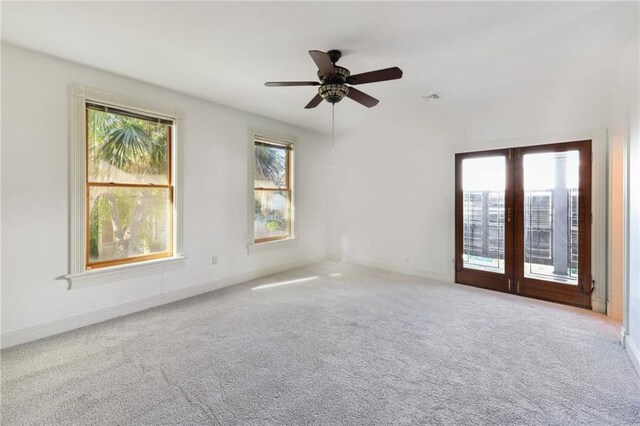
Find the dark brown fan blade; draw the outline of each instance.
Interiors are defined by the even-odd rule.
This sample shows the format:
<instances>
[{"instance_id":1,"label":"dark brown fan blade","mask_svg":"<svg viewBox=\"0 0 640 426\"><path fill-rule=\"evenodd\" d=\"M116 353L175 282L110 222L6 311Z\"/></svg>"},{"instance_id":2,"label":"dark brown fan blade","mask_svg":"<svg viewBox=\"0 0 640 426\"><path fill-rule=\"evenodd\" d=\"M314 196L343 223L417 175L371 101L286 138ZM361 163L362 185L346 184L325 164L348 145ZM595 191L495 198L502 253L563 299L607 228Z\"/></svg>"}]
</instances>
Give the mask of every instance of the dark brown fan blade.
<instances>
[{"instance_id":1,"label":"dark brown fan blade","mask_svg":"<svg viewBox=\"0 0 640 426\"><path fill-rule=\"evenodd\" d=\"M324 52L316 50L310 50L309 53L319 70L322 75L334 76L336 75L334 66L328 54Z\"/></svg>"},{"instance_id":2,"label":"dark brown fan blade","mask_svg":"<svg viewBox=\"0 0 640 426\"><path fill-rule=\"evenodd\" d=\"M347 96L353 100L369 108L373 107L379 103L379 100L368 95L350 86Z\"/></svg>"},{"instance_id":3,"label":"dark brown fan blade","mask_svg":"<svg viewBox=\"0 0 640 426\"><path fill-rule=\"evenodd\" d=\"M305 106L305 109L309 109L317 107L322 101L323 99L319 94L315 94L317 95Z\"/></svg>"},{"instance_id":4,"label":"dark brown fan blade","mask_svg":"<svg viewBox=\"0 0 640 426\"><path fill-rule=\"evenodd\" d=\"M297 82L266 82L264 86L273 87L298 86L317 86L321 84L319 82L311 81L299 81Z\"/></svg>"},{"instance_id":5,"label":"dark brown fan blade","mask_svg":"<svg viewBox=\"0 0 640 426\"><path fill-rule=\"evenodd\" d=\"M352 75L346 79L347 83L354 85L377 82L397 79L401 78L403 74L402 70L397 67L392 67L390 68L384 69L358 74Z\"/></svg>"}]
</instances>

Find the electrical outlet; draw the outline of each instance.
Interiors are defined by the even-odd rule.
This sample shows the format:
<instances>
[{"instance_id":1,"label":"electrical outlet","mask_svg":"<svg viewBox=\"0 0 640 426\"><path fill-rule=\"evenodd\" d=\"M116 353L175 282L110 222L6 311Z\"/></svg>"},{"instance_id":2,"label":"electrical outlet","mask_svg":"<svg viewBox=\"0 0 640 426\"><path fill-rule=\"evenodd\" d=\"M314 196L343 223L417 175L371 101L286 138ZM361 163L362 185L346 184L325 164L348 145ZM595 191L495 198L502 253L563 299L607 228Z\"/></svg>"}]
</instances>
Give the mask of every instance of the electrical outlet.
<instances>
[{"instance_id":1,"label":"electrical outlet","mask_svg":"<svg viewBox=\"0 0 640 426\"><path fill-rule=\"evenodd\" d=\"M212 256L212 259L211 260L213 265L216 265L218 262L218 257L216 256Z\"/></svg>"}]
</instances>

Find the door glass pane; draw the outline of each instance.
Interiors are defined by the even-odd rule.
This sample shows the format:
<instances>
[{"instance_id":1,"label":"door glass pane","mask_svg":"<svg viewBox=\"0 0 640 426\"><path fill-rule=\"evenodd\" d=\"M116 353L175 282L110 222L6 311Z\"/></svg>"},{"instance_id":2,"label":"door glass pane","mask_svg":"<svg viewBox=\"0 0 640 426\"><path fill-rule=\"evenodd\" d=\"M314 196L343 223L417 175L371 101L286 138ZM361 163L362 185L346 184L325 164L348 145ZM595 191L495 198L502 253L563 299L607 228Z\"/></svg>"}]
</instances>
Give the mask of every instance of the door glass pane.
<instances>
[{"instance_id":1,"label":"door glass pane","mask_svg":"<svg viewBox=\"0 0 640 426\"><path fill-rule=\"evenodd\" d=\"M463 187L463 267L501 273L505 272L504 258L505 240L505 198L506 160L504 156L467 159L462 161Z\"/></svg>"},{"instance_id":2,"label":"door glass pane","mask_svg":"<svg viewBox=\"0 0 640 426\"><path fill-rule=\"evenodd\" d=\"M578 285L578 199L579 177L579 151L566 151L523 155L525 224L525 258L524 273L525 277L567 284Z\"/></svg>"}]
</instances>

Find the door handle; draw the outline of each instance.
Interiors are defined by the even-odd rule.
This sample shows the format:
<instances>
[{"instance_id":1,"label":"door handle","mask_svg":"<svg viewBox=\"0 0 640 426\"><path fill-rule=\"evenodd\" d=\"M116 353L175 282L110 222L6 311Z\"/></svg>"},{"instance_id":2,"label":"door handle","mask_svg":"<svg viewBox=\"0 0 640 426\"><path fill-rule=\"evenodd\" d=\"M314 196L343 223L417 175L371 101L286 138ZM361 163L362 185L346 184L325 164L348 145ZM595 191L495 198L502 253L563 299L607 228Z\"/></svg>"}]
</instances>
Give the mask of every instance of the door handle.
<instances>
[{"instance_id":1,"label":"door handle","mask_svg":"<svg viewBox=\"0 0 640 426\"><path fill-rule=\"evenodd\" d=\"M507 208L507 222L511 222L511 208Z\"/></svg>"}]
</instances>

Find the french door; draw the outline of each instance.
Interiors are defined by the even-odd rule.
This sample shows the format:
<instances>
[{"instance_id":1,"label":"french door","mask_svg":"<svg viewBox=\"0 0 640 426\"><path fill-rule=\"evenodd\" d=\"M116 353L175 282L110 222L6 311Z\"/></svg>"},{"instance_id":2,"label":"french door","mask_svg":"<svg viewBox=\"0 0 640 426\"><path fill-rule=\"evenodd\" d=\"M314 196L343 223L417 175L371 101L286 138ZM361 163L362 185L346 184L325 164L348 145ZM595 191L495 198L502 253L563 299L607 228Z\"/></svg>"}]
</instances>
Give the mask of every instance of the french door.
<instances>
[{"instance_id":1,"label":"french door","mask_svg":"<svg viewBox=\"0 0 640 426\"><path fill-rule=\"evenodd\" d=\"M591 309L591 254L590 239L591 217L591 140L564 143L456 154L456 224L455 247L456 282L531 297L583 307Z\"/></svg>"}]
</instances>

